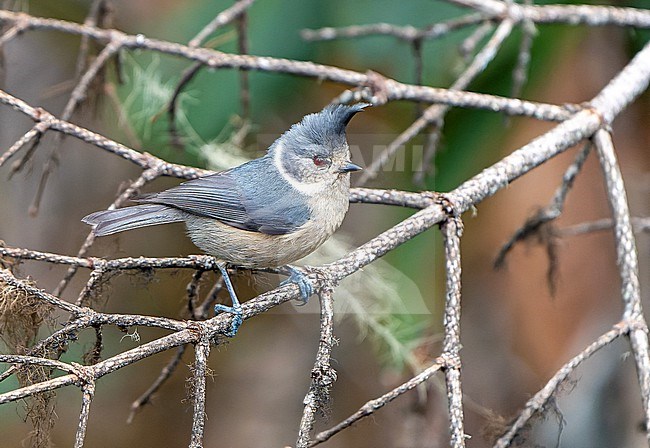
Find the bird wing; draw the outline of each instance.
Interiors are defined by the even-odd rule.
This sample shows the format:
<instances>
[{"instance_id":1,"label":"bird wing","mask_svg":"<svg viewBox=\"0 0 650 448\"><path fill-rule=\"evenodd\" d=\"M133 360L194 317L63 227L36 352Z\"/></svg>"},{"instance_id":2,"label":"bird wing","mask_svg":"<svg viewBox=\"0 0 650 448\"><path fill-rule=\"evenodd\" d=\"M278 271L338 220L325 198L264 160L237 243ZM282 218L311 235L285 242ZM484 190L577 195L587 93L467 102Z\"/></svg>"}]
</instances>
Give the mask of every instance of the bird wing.
<instances>
[{"instance_id":1,"label":"bird wing","mask_svg":"<svg viewBox=\"0 0 650 448\"><path fill-rule=\"evenodd\" d=\"M161 204L176 208L200 216L212 218L231 226L245 230L274 235L290 233L309 220L309 209L305 202L299 199L299 193L290 191L290 186L268 165L250 162L237 168L189 181L167 190L138 198L138 202Z\"/></svg>"}]
</instances>

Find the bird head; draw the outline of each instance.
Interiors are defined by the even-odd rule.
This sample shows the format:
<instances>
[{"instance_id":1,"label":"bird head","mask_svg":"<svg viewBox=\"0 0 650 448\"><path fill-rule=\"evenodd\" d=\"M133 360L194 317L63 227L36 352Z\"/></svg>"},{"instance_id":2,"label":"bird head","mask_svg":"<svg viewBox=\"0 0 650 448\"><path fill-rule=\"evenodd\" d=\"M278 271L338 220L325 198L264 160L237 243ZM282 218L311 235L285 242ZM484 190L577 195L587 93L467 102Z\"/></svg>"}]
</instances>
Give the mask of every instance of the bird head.
<instances>
[{"instance_id":1,"label":"bird head","mask_svg":"<svg viewBox=\"0 0 650 448\"><path fill-rule=\"evenodd\" d=\"M269 154L273 157L276 166L287 180L305 192L316 191L341 179L349 180L349 173L362 169L350 161L350 153L345 131L348 123L354 115L370 105L360 103L351 106L343 105L331 105L316 113L307 115L298 123L294 125L279 138L274 143L269 149Z\"/></svg>"}]
</instances>

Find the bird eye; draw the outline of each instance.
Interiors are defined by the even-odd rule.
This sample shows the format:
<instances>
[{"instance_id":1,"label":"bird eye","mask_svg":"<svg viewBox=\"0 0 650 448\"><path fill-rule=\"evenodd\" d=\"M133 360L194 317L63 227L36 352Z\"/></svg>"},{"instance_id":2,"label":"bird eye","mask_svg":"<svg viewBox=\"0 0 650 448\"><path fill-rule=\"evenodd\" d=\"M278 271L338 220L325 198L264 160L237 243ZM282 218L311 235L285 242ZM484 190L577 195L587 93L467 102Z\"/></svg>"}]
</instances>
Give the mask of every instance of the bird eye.
<instances>
[{"instance_id":1,"label":"bird eye","mask_svg":"<svg viewBox=\"0 0 650 448\"><path fill-rule=\"evenodd\" d=\"M329 165L329 161L327 158L320 156L313 156L312 160L313 160L314 165L318 167L324 167L328 165Z\"/></svg>"}]
</instances>

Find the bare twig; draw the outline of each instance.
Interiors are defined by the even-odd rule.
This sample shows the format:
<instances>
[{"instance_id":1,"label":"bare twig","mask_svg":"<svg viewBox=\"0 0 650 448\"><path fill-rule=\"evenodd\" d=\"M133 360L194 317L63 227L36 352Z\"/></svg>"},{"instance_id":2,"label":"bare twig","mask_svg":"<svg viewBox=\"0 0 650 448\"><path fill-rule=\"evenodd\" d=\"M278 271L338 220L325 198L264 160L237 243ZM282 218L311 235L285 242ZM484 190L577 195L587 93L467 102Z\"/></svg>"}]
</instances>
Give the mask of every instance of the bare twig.
<instances>
[{"instance_id":1,"label":"bare twig","mask_svg":"<svg viewBox=\"0 0 650 448\"><path fill-rule=\"evenodd\" d=\"M220 276L218 280L214 284L212 288L205 298L201 305L195 309L195 314L199 320L206 319L213 307L217 300L219 294L223 287L223 277Z\"/></svg>"},{"instance_id":2,"label":"bare twig","mask_svg":"<svg viewBox=\"0 0 650 448\"><path fill-rule=\"evenodd\" d=\"M421 117L419 118L392 142L385 149L362 174L358 182L362 185L377 176L381 168L394 156L395 152L421 132L425 128L432 123L436 123L436 133L442 128L442 120L449 108L441 105L434 105L425 110ZM450 90L460 90L466 88L471 81L481 72L494 57L498 49L510 33L512 29L512 22L506 20L499 28L484 48L451 87ZM425 155L416 176L423 171L425 167L429 165L434 154L429 150Z\"/></svg>"},{"instance_id":3,"label":"bare twig","mask_svg":"<svg viewBox=\"0 0 650 448\"><path fill-rule=\"evenodd\" d=\"M330 390L337 377L336 371L330 366L331 352L334 344L333 329L333 290L329 284L321 289L320 294L321 313L320 336L316 360L311 372L311 381L309 390L303 401L304 409L300 424L296 448L304 448L310 446L311 435L317 412L325 413L329 402Z\"/></svg>"},{"instance_id":4,"label":"bare twig","mask_svg":"<svg viewBox=\"0 0 650 448\"><path fill-rule=\"evenodd\" d=\"M176 116L179 96L190 81L191 81L203 66L201 63L195 63L183 71L171 97L167 106L167 113L169 121L169 126L170 141L173 146L177 148L182 149L184 145L176 124Z\"/></svg>"},{"instance_id":5,"label":"bare twig","mask_svg":"<svg viewBox=\"0 0 650 448\"><path fill-rule=\"evenodd\" d=\"M35 125L22 137L18 140L5 152L0 157L0 168L14 155L27 144L32 144L28 152L31 152L33 148L37 145L41 137L47 130L49 126L48 122L42 121ZM22 163L11 170L15 173L21 169Z\"/></svg>"},{"instance_id":6,"label":"bare twig","mask_svg":"<svg viewBox=\"0 0 650 448\"><path fill-rule=\"evenodd\" d=\"M363 73L300 61L245 55L231 55L214 50L177 44L90 26L0 11L0 23L10 29L20 23L24 30L47 29L84 36L102 45L113 45L125 49L142 49L182 57L208 67L287 73L346 84L353 90L338 98L354 98L358 94L379 104L387 101L408 100L447 106L474 107L510 114L558 121L562 123L441 197L431 192L415 193L379 190L357 189L351 193L351 201L407 206L421 210L333 263L314 269L309 276L316 288L323 289L321 304L321 341L300 429L299 446L308 446L317 412L322 411L335 376L329 361L333 340L331 324L332 288L334 284L438 223L443 223L447 261L447 304L445 312L445 340L440 362L445 370L449 400L451 440L452 446L463 446L465 439L460 374L460 257L459 253L460 215L546 161L584 139L593 137L598 146L612 207L625 310L624 315L635 357L647 420L650 425L650 361L648 355L647 327L641 309L634 241L622 181L609 135L605 130L616 116L647 87L650 76L650 47L644 48L588 105L566 107L401 83L373 72ZM77 304L68 303L59 297L66 283L53 294L48 294L15 277L7 270L0 271L0 281L72 315L71 321L61 330L38 342L34 347L64 346L82 329L114 325L123 328L137 325L167 329L170 334L88 366L78 367L58 363L68 374L0 394L0 405L68 385L81 387L84 397L76 444L81 447L86 429L88 411L94 390L87 388L99 378L156 353L193 344L197 347L194 380L201 390L194 395L193 446L201 446L205 421L205 379L210 342L228 330L232 316L225 313L204 321L189 322L157 317L101 313L79 306L85 303L89 292L106 279L104 273L149 267L184 267L197 270L210 270L214 260L210 257L187 257L183 259L129 259L107 260L59 255L21 249L1 248L0 253L6 256L93 269L85 292L80 295ZM507 34L515 23L579 22L591 24L615 23L627 26L648 26L650 15L645 11L596 7L567 7L519 5L512 2L454 0L476 8L483 17L501 23L497 32ZM47 123L44 129L75 137L136 164L145 171L138 182L164 175L193 179L208 172L165 162L148 154L142 154L32 106L0 90L0 102L30 117L36 124ZM243 304L243 318L248 319L299 296L297 285L287 284ZM206 305L215 295L211 292L194 314L198 317L210 307ZM17 151L31 140L24 136L25 143L11 145ZM37 358L40 363L57 363L61 361ZM118 198L116 205L130 196L131 191ZM425 381L418 376L404 383L407 389L415 379ZM19 359L7 360L18 365Z\"/></svg>"},{"instance_id":7,"label":"bare twig","mask_svg":"<svg viewBox=\"0 0 650 448\"><path fill-rule=\"evenodd\" d=\"M33 107L0 89L0 103L7 105L29 117L36 122L47 121L50 129L76 138L103 150L114 154L137 165L145 170L149 168L161 171L161 175L165 175L190 179L210 173L200 169L168 163L148 153L141 153L89 130L57 118L43 109Z\"/></svg>"},{"instance_id":8,"label":"bare twig","mask_svg":"<svg viewBox=\"0 0 650 448\"><path fill-rule=\"evenodd\" d=\"M439 23L436 23L425 28L420 29L410 26L400 26L384 23L380 23L368 25L356 25L340 28L336 28L328 27L315 30L306 29L301 31L301 36L304 40L311 41L324 41L345 38L354 38L377 35L392 36L410 43L417 40L422 40L435 39L446 35L456 30L477 24L487 20L483 14L469 14L464 16Z\"/></svg>"},{"instance_id":9,"label":"bare twig","mask_svg":"<svg viewBox=\"0 0 650 448\"><path fill-rule=\"evenodd\" d=\"M529 20L523 20L521 27L523 35L522 36L518 52L517 63L513 71L513 83L511 93L512 97L520 97L524 85L528 76L528 70L531 58L531 50L536 30L534 23ZM532 0L525 0L525 4L528 5L532 4Z\"/></svg>"},{"instance_id":10,"label":"bare twig","mask_svg":"<svg viewBox=\"0 0 650 448\"><path fill-rule=\"evenodd\" d=\"M494 448L505 448L510 447L516 434L522 430L536 413L544 410L549 400L563 383L576 369L581 363L588 359L600 349L608 345L617 338L623 335L628 334L632 326L636 326L636 323L625 321L620 321L610 330L604 334L559 369L540 391L535 394L526 404L523 410L519 412L518 416L508 429L494 444Z\"/></svg>"},{"instance_id":11,"label":"bare twig","mask_svg":"<svg viewBox=\"0 0 650 448\"><path fill-rule=\"evenodd\" d=\"M470 62L472 54L481 41L492 31L495 25L492 21L485 21L471 33L468 37L463 40L458 49L461 56L464 60Z\"/></svg>"},{"instance_id":12,"label":"bare twig","mask_svg":"<svg viewBox=\"0 0 650 448\"><path fill-rule=\"evenodd\" d=\"M469 85L487 66L494 58L496 54L512 31L514 23L509 20L504 20L498 27L494 34L479 53L475 57L472 62L452 85L450 90L459 90L466 89ZM423 116L430 123L435 123L435 128L432 133L432 138L430 139L419 165L414 174L413 178L416 183L422 184L426 175L431 168L438 147L437 145L440 140L440 136L444 122L444 117L450 108L442 105L435 105L428 108Z\"/></svg>"},{"instance_id":13,"label":"bare twig","mask_svg":"<svg viewBox=\"0 0 650 448\"><path fill-rule=\"evenodd\" d=\"M584 25L593 26L612 25L645 28L650 27L650 14L647 10L631 8L623 8L607 6L577 5L537 5L517 4L513 2L505 2L498 0L448 0L451 2L477 10L489 16L505 16L515 20L527 20L537 23L562 23L572 25Z\"/></svg>"},{"instance_id":14,"label":"bare twig","mask_svg":"<svg viewBox=\"0 0 650 448\"><path fill-rule=\"evenodd\" d=\"M196 312L196 303L199 293L199 287L200 281L205 271L201 269L195 271L193 275L191 280L186 287L187 297L187 304L189 315L195 320L199 319L199 318Z\"/></svg>"},{"instance_id":15,"label":"bare twig","mask_svg":"<svg viewBox=\"0 0 650 448\"><path fill-rule=\"evenodd\" d=\"M205 39L220 28L239 19L238 24L238 44L241 55L247 53L246 49L245 26L245 15L247 10L254 2L254 0L237 0L231 7L221 12L193 38L189 42L188 47L193 48L200 47ZM169 128L172 145L179 148L183 148L183 143L177 129L175 118L178 99L185 87L196 75L203 65L200 61L184 70L178 82L167 106L167 111L169 118ZM242 96L242 113L244 117L248 117L248 74L244 71L240 71L240 75Z\"/></svg>"},{"instance_id":16,"label":"bare twig","mask_svg":"<svg viewBox=\"0 0 650 448\"><path fill-rule=\"evenodd\" d=\"M27 24L23 22L17 21L14 25L10 27L5 31L3 29L3 33L0 37L0 49L2 49L6 43L18 36L28 28Z\"/></svg>"},{"instance_id":17,"label":"bare twig","mask_svg":"<svg viewBox=\"0 0 650 448\"><path fill-rule=\"evenodd\" d=\"M643 312L641 300L636 243L633 232L625 187L617 160L610 134L604 130L598 130L593 139L604 175L607 194L614 224L614 234L617 256L617 263L621 280L621 296L624 306L623 319L635 322L640 325L630 329L629 337L636 365L642 403L645 414L646 427L650 428L650 357L648 341L648 329ZM650 430L645 435L650 442Z\"/></svg>"},{"instance_id":18,"label":"bare twig","mask_svg":"<svg viewBox=\"0 0 650 448\"><path fill-rule=\"evenodd\" d=\"M607 230L613 228L613 220L610 218L606 218L598 220L587 222L565 227L556 230L557 236L564 237L575 236L595 232ZM646 217L632 217L631 220L633 227L635 233L650 232L650 218Z\"/></svg>"},{"instance_id":19,"label":"bare twig","mask_svg":"<svg viewBox=\"0 0 650 448\"><path fill-rule=\"evenodd\" d=\"M341 83L357 87L366 86L372 88L377 102L386 101L405 100L447 104L452 106L478 108L501 112L508 115L524 115L546 120L562 120L570 116L570 111L565 107L468 92L458 92L424 86L417 86L398 82L384 77L374 72L363 74L349 70L307 62L267 57L228 54L216 50L204 48L192 48L184 45L147 38L142 35L129 35L116 30L106 30L70 22L26 16L22 14L0 10L0 22L8 21L27 20L31 29L49 29L74 34L87 35L96 40L111 42L121 48L130 49L144 49L171 55L181 56L201 63L212 68L230 68L284 73Z\"/></svg>"},{"instance_id":20,"label":"bare twig","mask_svg":"<svg viewBox=\"0 0 650 448\"><path fill-rule=\"evenodd\" d=\"M232 22L245 13L248 8L254 3L254 0L237 0L231 7L221 12L193 38L189 42L189 47L199 47L208 36L220 28Z\"/></svg>"},{"instance_id":21,"label":"bare twig","mask_svg":"<svg viewBox=\"0 0 650 448\"><path fill-rule=\"evenodd\" d=\"M244 70L239 70L240 88L240 101L241 113L244 120L248 120L250 117L250 98L249 77L248 72ZM238 54L248 54L247 23L247 15L244 11L237 19L237 36Z\"/></svg>"},{"instance_id":22,"label":"bare twig","mask_svg":"<svg viewBox=\"0 0 650 448\"><path fill-rule=\"evenodd\" d=\"M100 70L102 70L108 61L119 51L121 44L118 42L111 41L100 53L90 65L73 90L67 103L61 115L62 120L69 120L75 110L85 99L90 85L96 78ZM64 135L59 133L53 149L44 165L36 195L29 209L31 216L37 215L45 189L47 181L54 168L58 163L58 151Z\"/></svg>"},{"instance_id":23,"label":"bare twig","mask_svg":"<svg viewBox=\"0 0 650 448\"><path fill-rule=\"evenodd\" d=\"M81 407L79 424L75 438L75 448L83 448L85 436L86 434L88 421L90 414L90 407L95 391L95 382L91 375L86 375L87 379L81 375L81 373L77 372L77 374L83 382L81 387L82 391L82 405ZM78 371L83 371L85 368L82 366L78 366Z\"/></svg>"},{"instance_id":24,"label":"bare twig","mask_svg":"<svg viewBox=\"0 0 650 448\"><path fill-rule=\"evenodd\" d=\"M494 267L498 269L504 266L507 256L517 243L536 237L540 243L546 246L549 259L549 265L547 274L548 284L552 296L555 292L555 282L557 267L557 256L555 252L556 240L556 233L553 228L549 227L549 223L557 219L562 213L567 195L586 160L591 148L591 143L586 143L575 159L564 173L561 185L557 189L549 205L541 209L528 219L501 248L494 262Z\"/></svg>"},{"instance_id":25,"label":"bare twig","mask_svg":"<svg viewBox=\"0 0 650 448\"><path fill-rule=\"evenodd\" d=\"M438 358L431 366L407 381L378 398L371 400L366 403L356 412L341 422L329 429L321 432L316 435L309 446L314 446L326 441L341 431L351 426L361 419L373 414L378 410L403 394L417 387L426 381L437 372L445 367L444 359Z\"/></svg>"},{"instance_id":26,"label":"bare twig","mask_svg":"<svg viewBox=\"0 0 650 448\"><path fill-rule=\"evenodd\" d=\"M447 287L444 319L445 337L443 343L443 353L441 357L446 360L444 369L446 382L449 412L450 446L460 448L465 446L463 399L460 376L461 368L460 348L461 288L461 271L460 238L462 234L462 222L459 218L451 217L441 225L445 248L446 283Z\"/></svg>"},{"instance_id":27,"label":"bare twig","mask_svg":"<svg viewBox=\"0 0 650 448\"><path fill-rule=\"evenodd\" d=\"M176 350L174 354L167 363L161 370L160 374L147 390L131 404L129 415L127 419L127 424L131 424L137 413L140 412L145 405L151 402L153 396L160 388L171 376L179 364L187 348L187 345L180 345Z\"/></svg>"},{"instance_id":28,"label":"bare twig","mask_svg":"<svg viewBox=\"0 0 650 448\"><path fill-rule=\"evenodd\" d=\"M117 208L138 192L140 188L158 177L162 174L160 168L156 167L145 170L137 180L131 183L131 185L123 192L119 196L108 208L113 209ZM59 296L64 291L77 270L77 266L72 265L68 270L65 276L59 283L52 294ZM88 234L84 242L78 252L76 257L81 257L85 255L94 242L96 236L91 230ZM98 281L103 273L99 272L88 281ZM79 297L79 302L83 301L87 293L83 290Z\"/></svg>"},{"instance_id":29,"label":"bare twig","mask_svg":"<svg viewBox=\"0 0 650 448\"><path fill-rule=\"evenodd\" d=\"M195 346L195 362L192 369L193 373L191 388L192 397L194 406L190 448L201 448L203 445L203 438L206 414L205 408L206 390L206 378L208 374L207 362L210 350L210 341L207 337L203 336Z\"/></svg>"}]
</instances>

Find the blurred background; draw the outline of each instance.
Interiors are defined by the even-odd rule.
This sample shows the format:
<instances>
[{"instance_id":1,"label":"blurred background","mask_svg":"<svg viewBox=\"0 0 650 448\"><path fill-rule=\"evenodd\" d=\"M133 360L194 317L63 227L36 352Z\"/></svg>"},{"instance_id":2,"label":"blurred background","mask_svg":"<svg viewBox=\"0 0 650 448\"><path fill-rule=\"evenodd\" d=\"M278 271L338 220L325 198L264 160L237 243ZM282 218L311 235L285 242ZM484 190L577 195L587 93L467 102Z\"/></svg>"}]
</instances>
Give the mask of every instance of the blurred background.
<instances>
[{"instance_id":1,"label":"blurred background","mask_svg":"<svg viewBox=\"0 0 650 448\"><path fill-rule=\"evenodd\" d=\"M622 310L612 234L606 231L558 239L555 293L551 294L547 279L549 260L545 246L533 243L517 245L500 271L492 267L499 249L533 212L548 204L576 150L571 150L523 177L464 217L462 350L467 432L474 447L490 446L496 434L559 367L619 320ZM183 137L181 148L171 142L165 107L189 61L138 51L122 53L120 75L111 64L105 80L70 121L169 161L218 170L260 155L276 137L307 113L318 111L344 90L343 86L281 74L249 73L250 103L242 107L238 72L201 70L180 95L177 125ZM338 374L329 415L319 420L317 430L325 429L411 376L416 366L427 366L440 351L444 278L440 237L434 229L399 247L366 272L353 275L335 295L340 314L332 363ZM314 299L305 308L287 304L245 323L237 336L211 353L205 447L284 446L294 444L318 339L318 302ZM423 27L467 12L440 1L375 1L259 0L246 15L249 53L317 62L362 71L372 70L404 82L416 82L416 63L411 46L388 36L305 43L300 34L302 29L383 22ZM44 164L55 146L50 132L23 170L12 175L9 165L0 170L0 239L8 246L75 255L89 231L79 220L88 213L107 207L127 181L136 179L141 171L128 162L70 138L65 138L36 215L30 215ZM618 340L585 363L563 388L545 417L536 419L522 440L523 446L609 447L644 446L641 403L633 363L625 340ZM87 446L179 447L188 445L193 410L185 388L192 356L190 348L177 372L128 426L129 404L148 388L172 354L165 352L100 379L89 423ZM537 27L529 76L522 98L550 103L579 103L591 99L647 41L648 33L615 27L588 28L554 25ZM453 110L448 114L436 160L420 185L412 179L427 136L417 137L399 152L397 160L368 187L447 191L553 126L527 118L509 118L483 111ZM59 116L72 89L80 38L55 32L31 31L5 45L3 90ZM435 447L447 445L446 399L440 378L431 381L426 393L411 392L323 445L330 447ZM133 0L112 2L113 26L127 33L186 43L231 1ZM107 311L181 317L190 271L157 272L153 279L123 274L110 280L96 306ZM649 216L650 100L647 92L614 122L614 139L634 216ZM418 117L419 106L402 101L371 109L355 118L347 130L355 162L365 165ZM199 252L184 235L182 226L173 225L130 232L97 241L89 254L109 258L128 256L182 256ZM356 204L351 207L336 244L328 246L311 264L334 260L344 244L360 245L414 212L394 207ZM591 153L568 198L559 228L610 216L597 159ZM448 87L466 65L457 48L474 30L465 29L422 44L422 83L438 87ZM509 96L521 33L516 29L485 72L469 88L474 91ZM55 446L72 446L81 402L78 388L59 389L52 440ZM91 4L87 0L4 2L33 15L83 22ZM0 406L1 446L25 445L30 429L22 402ZM2 153L31 127L32 122L5 106L0 108L0 149ZM17 272L33 278L40 289L54 290L66 268L26 261ZM279 277L241 275L236 280L242 298L276 287ZM103 359L139 344L113 328L105 328ZM647 233L638 235L643 298L648 307L650 242ZM229 53L237 51L237 35L232 25L220 30L205 44ZM62 359L78 362L95 341L87 331ZM73 301L89 275L80 271L62 297ZM165 177L144 188L154 192L180 182ZM163 333L139 327L141 342ZM650 8L650 0L611 4ZM12 378L0 384L0 393L17 387ZM378 336L376 328L387 329L390 336ZM361 316L356 305L371 311Z\"/></svg>"}]
</instances>

